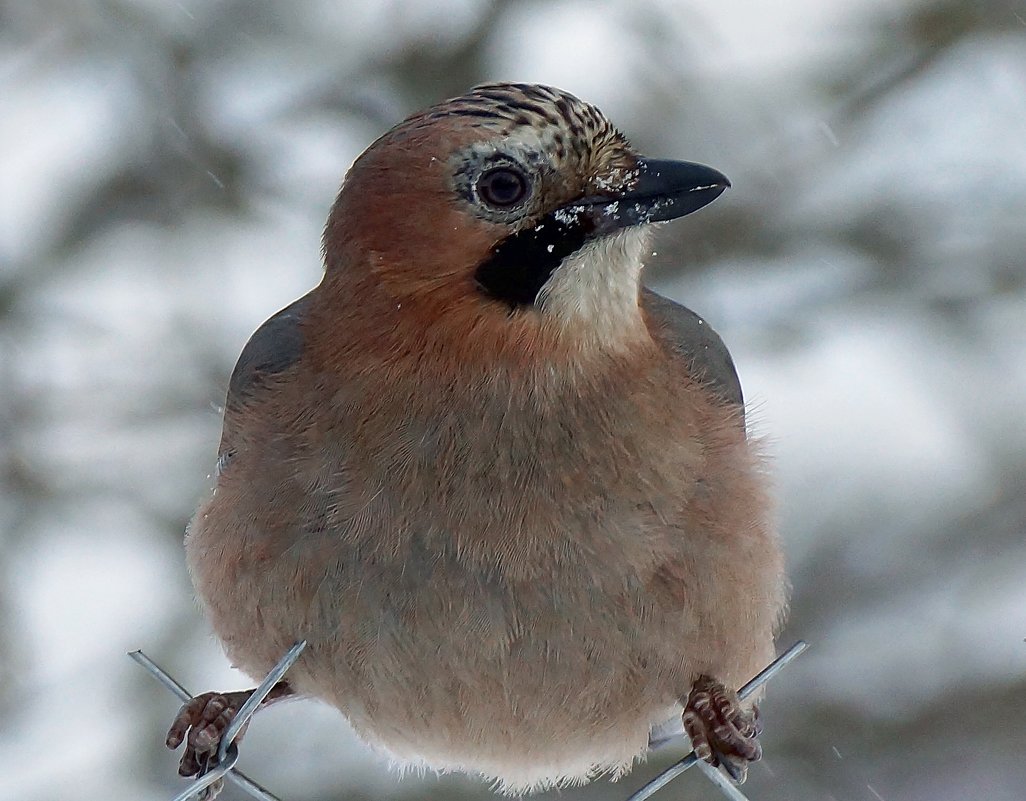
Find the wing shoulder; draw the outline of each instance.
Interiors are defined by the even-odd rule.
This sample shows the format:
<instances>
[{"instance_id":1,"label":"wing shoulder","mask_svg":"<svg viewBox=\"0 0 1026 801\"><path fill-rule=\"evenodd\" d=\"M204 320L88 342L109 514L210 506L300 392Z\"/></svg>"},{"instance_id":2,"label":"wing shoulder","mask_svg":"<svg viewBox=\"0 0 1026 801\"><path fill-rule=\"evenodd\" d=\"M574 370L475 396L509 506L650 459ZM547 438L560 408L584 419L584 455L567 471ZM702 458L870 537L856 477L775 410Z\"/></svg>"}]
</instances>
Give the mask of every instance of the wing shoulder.
<instances>
[{"instance_id":1,"label":"wing shoulder","mask_svg":"<svg viewBox=\"0 0 1026 801\"><path fill-rule=\"evenodd\" d=\"M641 304L653 335L684 360L689 370L708 385L726 401L743 408L743 394L734 364L728 349L719 336L703 318L689 309L647 289L642 289Z\"/></svg>"},{"instance_id":2,"label":"wing shoulder","mask_svg":"<svg viewBox=\"0 0 1026 801\"><path fill-rule=\"evenodd\" d=\"M215 475L221 476L234 459L240 442L245 440L247 425L246 409L258 401L269 380L281 375L298 362L304 347L303 320L311 303L309 293L278 312L263 323L250 338L241 353L230 378L225 403L225 418Z\"/></svg>"},{"instance_id":3,"label":"wing shoulder","mask_svg":"<svg viewBox=\"0 0 1026 801\"><path fill-rule=\"evenodd\" d=\"M225 408L234 409L251 402L266 380L289 369L301 356L304 345L302 322L310 304L310 295L306 295L278 312L263 323L253 334L243 349L230 378Z\"/></svg>"}]
</instances>

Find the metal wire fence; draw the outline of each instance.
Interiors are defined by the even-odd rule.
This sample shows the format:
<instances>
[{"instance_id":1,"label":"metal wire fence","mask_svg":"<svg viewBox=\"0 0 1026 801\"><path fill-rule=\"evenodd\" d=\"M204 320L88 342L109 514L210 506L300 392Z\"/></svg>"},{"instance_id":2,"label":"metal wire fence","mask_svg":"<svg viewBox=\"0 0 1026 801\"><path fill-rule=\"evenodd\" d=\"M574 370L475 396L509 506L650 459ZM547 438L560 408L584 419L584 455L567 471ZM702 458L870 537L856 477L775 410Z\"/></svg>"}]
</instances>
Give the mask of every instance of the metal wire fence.
<instances>
[{"instance_id":1,"label":"metal wire fence","mask_svg":"<svg viewBox=\"0 0 1026 801\"><path fill-rule=\"evenodd\" d=\"M280 801L282 800L235 768L239 755L237 739L264 700L298 658L306 646L306 640L294 644L252 693L229 724L220 740L209 769L175 797L172 801L202 800L212 798L223 780L231 781L259 801ZM698 758L693 749L688 755L663 771L626 799L626 801L644 801L695 765L732 801L748 801L747 797L721 772ZM740 700L748 698L777 674L808 647L805 641L797 641L738 691ZM184 703L193 697L191 693L139 649L129 653L130 658L142 666Z\"/></svg>"}]
</instances>

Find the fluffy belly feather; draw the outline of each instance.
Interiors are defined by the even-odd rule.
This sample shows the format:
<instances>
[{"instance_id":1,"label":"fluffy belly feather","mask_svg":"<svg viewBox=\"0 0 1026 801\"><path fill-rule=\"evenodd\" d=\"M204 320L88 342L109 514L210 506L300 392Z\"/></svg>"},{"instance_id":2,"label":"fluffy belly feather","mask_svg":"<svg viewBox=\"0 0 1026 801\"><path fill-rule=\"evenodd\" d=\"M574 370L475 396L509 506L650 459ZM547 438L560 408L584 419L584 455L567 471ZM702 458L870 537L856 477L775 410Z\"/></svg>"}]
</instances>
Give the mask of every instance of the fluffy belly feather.
<instances>
[{"instance_id":1,"label":"fluffy belly feather","mask_svg":"<svg viewBox=\"0 0 1026 801\"><path fill-rule=\"evenodd\" d=\"M620 775L647 750L650 728L670 718L697 673L714 669L729 680L770 649L770 631L764 620L756 633L740 620L717 620L710 582L678 575L689 593L666 581L663 538L676 549L672 564L692 563L679 531L635 531L631 541L644 544L645 558L622 552L616 561L598 560L585 550L554 547L543 573L515 575L469 563L469 557L413 535L393 549L373 548L371 539L347 542L331 531L311 532L279 547L225 513L221 493L199 513L188 537L189 564L214 626L234 663L256 677L266 672L294 640L308 639L308 649L289 677L294 687L338 706L363 738L404 765L480 773L511 793L581 782L600 774ZM743 638L732 654L701 644L711 631L726 627ZM700 562L695 569L715 576L716 566Z\"/></svg>"},{"instance_id":2,"label":"fluffy belly feather","mask_svg":"<svg viewBox=\"0 0 1026 801\"><path fill-rule=\"evenodd\" d=\"M433 466L416 464L400 438L374 473L354 450L317 450L309 461L271 459L260 449L240 454L220 477L217 492L198 513L187 538L187 556L197 590L232 661L255 677L263 676L293 642L306 638L309 647L288 676L294 688L338 706L365 739L404 763L481 773L512 793L583 780L600 773L620 774L646 750L650 728L667 720L701 672L737 687L768 660L783 599L780 550L761 512L762 483L740 429L705 426L709 439L634 439L630 426L608 439L619 448L573 454L571 472L546 469L559 452L565 462L580 444L559 426L526 440L495 423L495 435L458 438L497 460L488 471L467 472L464 451L442 447Z\"/></svg>"}]
</instances>

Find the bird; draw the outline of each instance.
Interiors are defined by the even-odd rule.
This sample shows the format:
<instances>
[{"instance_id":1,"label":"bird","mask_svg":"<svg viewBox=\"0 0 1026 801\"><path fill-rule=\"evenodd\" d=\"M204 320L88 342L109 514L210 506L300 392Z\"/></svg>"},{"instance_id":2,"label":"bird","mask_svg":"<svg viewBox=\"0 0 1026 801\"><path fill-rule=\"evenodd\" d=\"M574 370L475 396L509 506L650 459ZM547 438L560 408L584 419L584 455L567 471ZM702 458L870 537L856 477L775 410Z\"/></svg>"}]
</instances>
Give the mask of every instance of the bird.
<instances>
[{"instance_id":1,"label":"bird","mask_svg":"<svg viewBox=\"0 0 1026 801\"><path fill-rule=\"evenodd\" d=\"M315 697L337 708L364 742L401 765L478 775L509 795L623 776L648 753L655 728L676 720L701 758L743 782L748 765L762 756L758 707L733 691L771 660L788 590L761 441L748 435L742 391L730 352L702 316L644 287L641 273L655 227L707 206L731 184L721 172L701 164L643 157L597 107L563 90L538 84L490 83L414 114L383 134L352 163L328 216L322 239L324 274L317 287L267 320L248 341L229 380L214 488L186 530L185 557L201 605L232 663L251 676L264 676L295 641L306 640L306 650L269 698ZM250 691L204 693L184 705L168 733L168 747L186 746L178 772L193 777L207 770L220 736Z\"/></svg>"}]
</instances>

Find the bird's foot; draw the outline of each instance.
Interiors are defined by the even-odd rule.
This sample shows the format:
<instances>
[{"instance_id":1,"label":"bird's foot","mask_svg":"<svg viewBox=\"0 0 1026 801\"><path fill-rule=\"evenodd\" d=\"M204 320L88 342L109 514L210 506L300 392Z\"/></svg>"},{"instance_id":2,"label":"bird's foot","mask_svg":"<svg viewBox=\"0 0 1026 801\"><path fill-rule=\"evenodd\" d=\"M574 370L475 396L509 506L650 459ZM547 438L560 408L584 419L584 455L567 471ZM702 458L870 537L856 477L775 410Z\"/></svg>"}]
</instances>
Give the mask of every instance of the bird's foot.
<instances>
[{"instance_id":1,"label":"bird's foot","mask_svg":"<svg viewBox=\"0 0 1026 801\"><path fill-rule=\"evenodd\" d=\"M196 696L183 705L168 731L166 742L168 748L175 750L184 742L186 747L179 764L179 774L184 777L200 777L217 765L217 752L224 734L240 709L252 694L253 690L223 693L209 692ZM261 709L277 700L287 697L295 691L283 680L275 686L257 709ZM223 780L208 787L202 798L207 801L215 797L223 785ZM235 738L236 744L240 741L248 726L248 721Z\"/></svg>"},{"instance_id":2,"label":"bird's foot","mask_svg":"<svg viewBox=\"0 0 1026 801\"><path fill-rule=\"evenodd\" d=\"M748 763L761 759L762 749L757 739L761 729L757 707L750 713L742 709L737 694L715 679L702 675L696 680L686 702L683 714L683 725L697 756L715 767L721 765L738 784L743 783L747 775Z\"/></svg>"}]
</instances>

